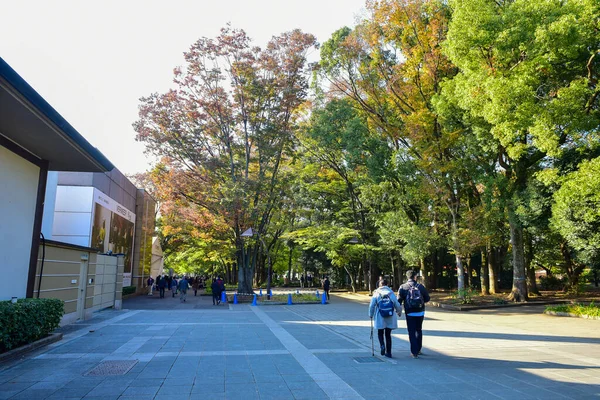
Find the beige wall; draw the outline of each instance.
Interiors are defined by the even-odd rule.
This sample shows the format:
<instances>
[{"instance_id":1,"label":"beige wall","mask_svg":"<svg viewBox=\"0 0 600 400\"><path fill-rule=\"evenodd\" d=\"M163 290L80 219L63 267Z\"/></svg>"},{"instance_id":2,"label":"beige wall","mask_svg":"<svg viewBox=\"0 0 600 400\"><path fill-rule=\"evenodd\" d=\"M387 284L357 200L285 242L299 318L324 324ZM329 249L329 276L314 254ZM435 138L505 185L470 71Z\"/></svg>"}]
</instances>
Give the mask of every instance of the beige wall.
<instances>
[{"instance_id":1,"label":"beige wall","mask_svg":"<svg viewBox=\"0 0 600 400\"><path fill-rule=\"evenodd\" d=\"M42 256L45 251L43 274L39 294L39 298L57 298L65 301L65 315L61 324L71 323L78 319L82 313L85 319L89 318L93 312L104 308L113 307L119 309L121 306L123 269L124 257L119 257L99 255L86 249L65 244L53 243L46 243L45 248L40 247L35 286L34 297L38 297ZM82 275L82 264L85 282L85 300L78 314L78 297Z\"/></svg>"}]
</instances>

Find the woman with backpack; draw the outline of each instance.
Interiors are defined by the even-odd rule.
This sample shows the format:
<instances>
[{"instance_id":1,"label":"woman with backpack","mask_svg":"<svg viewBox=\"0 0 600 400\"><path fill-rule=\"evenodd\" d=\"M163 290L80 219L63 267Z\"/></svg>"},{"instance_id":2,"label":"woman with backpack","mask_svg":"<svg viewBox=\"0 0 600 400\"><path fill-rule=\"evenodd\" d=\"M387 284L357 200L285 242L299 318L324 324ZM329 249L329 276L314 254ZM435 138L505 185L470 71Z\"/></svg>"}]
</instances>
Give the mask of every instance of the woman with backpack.
<instances>
[{"instance_id":1,"label":"woman with backpack","mask_svg":"<svg viewBox=\"0 0 600 400\"><path fill-rule=\"evenodd\" d=\"M392 358L391 352L392 344L391 331L398 328L398 318L401 314L402 308L393 291L387 286L388 282L384 279L381 286L374 291L371 300L369 307L369 316L374 322L374 326L378 331L378 337L380 346L381 354L389 358ZM385 336L385 344L384 341L384 334Z\"/></svg>"},{"instance_id":2,"label":"woman with backpack","mask_svg":"<svg viewBox=\"0 0 600 400\"><path fill-rule=\"evenodd\" d=\"M411 349L412 358L417 358L421 354L422 342L422 326L424 318L425 305L430 299L428 292L424 286L416 282L416 271L410 270L405 274L409 280L399 288L398 297L400 302L404 304L407 327Z\"/></svg>"}]
</instances>

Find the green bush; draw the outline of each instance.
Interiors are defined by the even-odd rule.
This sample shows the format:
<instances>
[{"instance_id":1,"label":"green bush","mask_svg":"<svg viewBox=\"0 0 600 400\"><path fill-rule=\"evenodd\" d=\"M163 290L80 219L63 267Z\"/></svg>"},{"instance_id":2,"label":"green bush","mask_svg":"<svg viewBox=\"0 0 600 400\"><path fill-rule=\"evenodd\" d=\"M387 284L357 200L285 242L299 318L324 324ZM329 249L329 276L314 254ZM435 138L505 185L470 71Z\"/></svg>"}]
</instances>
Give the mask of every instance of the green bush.
<instances>
[{"instance_id":1,"label":"green bush","mask_svg":"<svg viewBox=\"0 0 600 400\"><path fill-rule=\"evenodd\" d=\"M473 302L473 297L477 295L477 291L474 288L470 287L466 287L463 289L458 290L453 293L453 298L458 300L460 304L472 304Z\"/></svg>"},{"instance_id":2,"label":"green bush","mask_svg":"<svg viewBox=\"0 0 600 400\"><path fill-rule=\"evenodd\" d=\"M21 299L14 304L9 301L0 301L0 352L4 352L24 344L30 343L46 336L58 327L62 316L64 312L64 306L63 301L56 299Z\"/></svg>"},{"instance_id":3,"label":"green bush","mask_svg":"<svg viewBox=\"0 0 600 400\"><path fill-rule=\"evenodd\" d=\"M551 275L551 276L544 277L544 276L540 277L540 290L546 291L549 290L563 290L567 285L567 280L564 278L560 279L556 277Z\"/></svg>"},{"instance_id":4,"label":"green bush","mask_svg":"<svg viewBox=\"0 0 600 400\"><path fill-rule=\"evenodd\" d=\"M136 286L124 286L122 290L122 294L123 296L135 293L136 291Z\"/></svg>"},{"instance_id":5,"label":"green bush","mask_svg":"<svg viewBox=\"0 0 600 400\"><path fill-rule=\"evenodd\" d=\"M591 304L587 305L577 303L575 304L564 305L554 306L550 306L546 307L546 311L562 312L567 313L578 315L585 315L589 316L600 317L600 306L596 305L592 302Z\"/></svg>"}]
</instances>

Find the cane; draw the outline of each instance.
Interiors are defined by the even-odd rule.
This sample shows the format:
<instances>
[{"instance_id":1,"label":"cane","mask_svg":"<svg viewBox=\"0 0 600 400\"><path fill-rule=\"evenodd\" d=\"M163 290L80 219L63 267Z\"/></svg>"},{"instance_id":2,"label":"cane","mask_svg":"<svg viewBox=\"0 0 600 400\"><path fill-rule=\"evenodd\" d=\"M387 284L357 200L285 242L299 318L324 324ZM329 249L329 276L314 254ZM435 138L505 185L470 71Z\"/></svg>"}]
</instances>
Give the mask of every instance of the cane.
<instances>
[{"instance_id":1,"label":"cane","mask_svg":"<svg viewBox=\"0 0 600 400\"><path fill-rule=\"evenodd\" d=\"M371 331L370 336L372 344L372 356L374 356L374 347L373 330L373 319L371 316Z\"/></svg>"}]
</instances>

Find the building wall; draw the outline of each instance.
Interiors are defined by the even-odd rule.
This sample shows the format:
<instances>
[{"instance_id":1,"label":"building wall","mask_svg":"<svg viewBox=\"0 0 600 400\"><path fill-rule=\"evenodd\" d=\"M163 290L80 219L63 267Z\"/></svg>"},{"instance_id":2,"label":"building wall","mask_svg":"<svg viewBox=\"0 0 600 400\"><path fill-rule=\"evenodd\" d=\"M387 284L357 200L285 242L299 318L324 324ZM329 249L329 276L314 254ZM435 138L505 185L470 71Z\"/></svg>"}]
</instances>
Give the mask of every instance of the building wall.
<instances>
[{"instance_id":1,"label":"building wall","mask_svg":"<svg viewBox=\"0 0 600 400\"><path fill-rule=\"evenodd\" d=\"M34 297L38 297L38 288L40 298L57 298L64 301L64 314L61 325L74 322L78 319L89 319L93 312L109 307L120 308L121 302L123 263L123 257L105 256L96 254L93 250L64 243L47 243L40 247L35 284ZM80 299L79 294L81 290L85 290Z\"/></svg>"},{"instance_id":2,"label":"building wall","mask_svg":"<svg viewBox=\"0 0 600 400\"><path fill-rule=\"evenodd\" d=\"M15 297L24 298L26 294L36 204L38 184L40 169L2 146L0 146L0 275L6 279L0 279L0 300L6 300Z\"/></svg>"},{"instance_id":3,"label":"building wall","mask_svg":"<svg viewBox=\"0 0 600 400\"><path fill-rule=\"evenodd\" d=\"M94 192L92 187L69 186L58 186L55 190L55 205L51 239L80 246L89 247L93 213L93 196ZM48 195L49 190L47 189L46 194Z\"/></svg>"}]
</instances>

